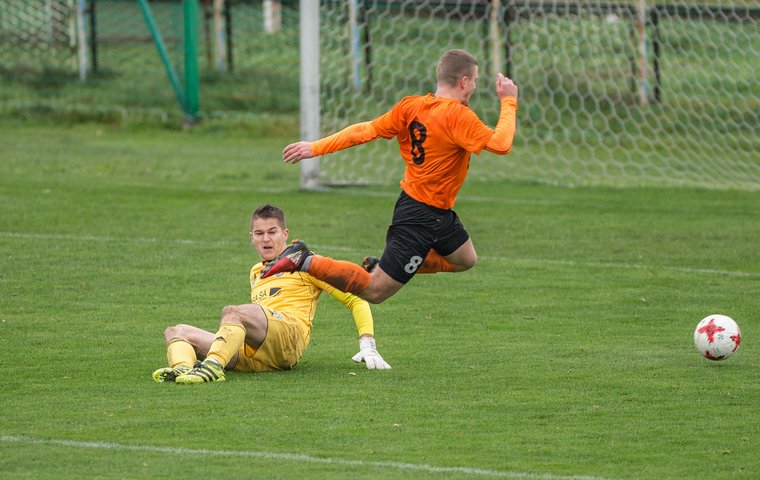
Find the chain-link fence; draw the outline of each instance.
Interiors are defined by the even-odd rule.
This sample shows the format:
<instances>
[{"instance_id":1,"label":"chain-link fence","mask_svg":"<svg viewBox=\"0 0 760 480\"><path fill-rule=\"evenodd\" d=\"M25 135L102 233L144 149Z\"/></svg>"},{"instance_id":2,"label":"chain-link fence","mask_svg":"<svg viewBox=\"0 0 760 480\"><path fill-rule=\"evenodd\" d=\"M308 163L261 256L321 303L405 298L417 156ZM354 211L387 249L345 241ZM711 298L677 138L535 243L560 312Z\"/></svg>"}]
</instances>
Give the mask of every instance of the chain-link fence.
<instances>
[{"instance_id":1,"label":"chain-link fence","mask_svg":"<svg viewBox=\"0 0 760 480\"><path fill-rule=\"evenodd\" d=\"M125 119L177 122L183 115L167 69L172 69L181 85L185 82L185 37L183 0L5 0L0 12L0 106L8 115L47 114L72 120L79 118L118 121ZM197 66L199 73L201 117L244 118L248 115L291 116L298 112L298 1L230 0L197 0ZM170 63L163 64L157 46L156 33ZM145 4L156 29L152 32L141 4Z\"/></svg>"},{"instance_id":2,"label":"chain-link fence","mask_svg":"<svg viewBox=\"0 0 760 480\"><path fill-rule=\"evenodd\" d=\"M470 103L489 124L495 122L498 112L492 89L496 69L506 72L521 86L515 151L505 161L488 153L472 159L472 178L506 178L566 184L691 185L759 189L760 181L760 82L757 74L760 63L760 7L755 0L711 0L698 4L684 0L581 0L321 0L320 5L321 134L331 133L350 123L368 120L390 108L400 96L433 92L435 61L446 48L466 48L481 59L480 88ZM180 92L169 80L171 69L180 83L187 83L185 69L187 4L196 3L197 38L194 58L199 74L200 117L233 119L251 125L283 126L297 136L299 104L299 1L291 0L4 0L0 7L0 115L115 121L130 119L181 123ZM396 182L402 169L394 143L378 142L323 158L322 183ZM157 45L163 45L168 63L163 64ZM144 6L157 28L152 32Z\"/></svg>"},{"instance_id":3,"label":"chain-link fence","mask_svg":"<svg viewBox=\"0 0 760 480\"><path fill-rule=\"evenodd\" d=\"M510 75L520 86L518 129L513 153L506 159L486 152L471 159L470 178L506 178L562 184L647 185L695 185L711 187L760 189L760 27L760 6L719 0L704 4L682 2L550 1L387 1L347 2L333 0L321 2L322 92L322 130L327 133L386 112L401 96L435 92L435 67L439 54L448 48L464 48L480 58L480 82L470 106L493 126L497 122L499 105L493 89L496 70ZM319 170L323 183L395 182L402 177L403 167L395 143L376 141L369 145L322 157Z\"/></svg>"}]
</instances>

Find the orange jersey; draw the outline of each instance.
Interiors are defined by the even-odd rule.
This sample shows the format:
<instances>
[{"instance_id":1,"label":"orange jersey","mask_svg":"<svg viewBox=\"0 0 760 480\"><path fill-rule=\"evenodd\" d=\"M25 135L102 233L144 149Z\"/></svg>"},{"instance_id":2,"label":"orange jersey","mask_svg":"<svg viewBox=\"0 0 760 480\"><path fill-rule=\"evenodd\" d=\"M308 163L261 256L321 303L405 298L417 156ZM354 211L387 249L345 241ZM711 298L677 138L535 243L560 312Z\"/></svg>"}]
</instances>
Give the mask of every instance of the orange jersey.
<instances>
[{"instance_id":1,"label":"orange jersey","mask_svg":"<svg viewBox=\"0 0 760 480\"><path fill-rule=\"evenodd\" d=\"M500 119L495 131L484 124L470 108L453 99L436 97L429 94L424 96L411 96L403 98L391 110L372 121L353 125L338 133L313 143L312 147L314 155L321 155L379 138L397 138L401 155L406 164L404 177L400 184L402 189L414 199L439 209L449 209L453 207L458 193L467 175L471 153L479 153L485 148L503 154L510 151L515 128L516 97L503 97ZM495 136L499 137L492 147L489 143Z\"/></svg>"}]
</instances>

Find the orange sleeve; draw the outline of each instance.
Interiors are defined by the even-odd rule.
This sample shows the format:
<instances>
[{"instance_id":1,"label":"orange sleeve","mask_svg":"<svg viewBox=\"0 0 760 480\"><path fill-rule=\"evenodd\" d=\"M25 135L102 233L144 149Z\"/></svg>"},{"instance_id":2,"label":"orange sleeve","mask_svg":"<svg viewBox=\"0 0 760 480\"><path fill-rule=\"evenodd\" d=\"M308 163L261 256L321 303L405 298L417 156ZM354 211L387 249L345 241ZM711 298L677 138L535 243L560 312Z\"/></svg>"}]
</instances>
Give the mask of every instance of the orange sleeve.
<instances>
[{"instance_id":1,"label":"orange sleeve","mask_svg":"<svg viewBox=\"0 0 760 480\"><path fill-rule=\"evenodd\" d=\"M500 116L491 138L485 146L485 149L497 154L508 154L511 150L516 128L517 98L509 96L501 98L501 105Z\"/></svg>"},{"instance_id":2,"label":"orange sleeve","mask_svg":"<svg viewBox=\"0 0 760 480\"><path fill-rule=\"evenodd\" d=\"M314 155L322 155L330 153L374 140L379 137L374 128L371 122L363 122L361 123L353 124L334 134L316 141L312 143L312 151Z\"/></svg>"}]
</instances>

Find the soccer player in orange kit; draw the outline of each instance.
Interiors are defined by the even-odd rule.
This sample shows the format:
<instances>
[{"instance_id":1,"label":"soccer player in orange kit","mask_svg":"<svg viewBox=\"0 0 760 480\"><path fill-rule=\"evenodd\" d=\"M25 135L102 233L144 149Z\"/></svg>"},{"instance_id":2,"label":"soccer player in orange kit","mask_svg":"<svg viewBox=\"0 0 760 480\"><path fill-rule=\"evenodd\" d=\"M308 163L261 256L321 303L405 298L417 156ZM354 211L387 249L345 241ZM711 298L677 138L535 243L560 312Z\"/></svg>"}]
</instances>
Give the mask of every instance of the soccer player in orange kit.
<instances>
[{"instance_id":1,"label":"soccer player in orange kit","mask_svg":"<svg viewBox=\"0 0 760 480\"><path fill-rule=\"evenodd\" d=\"M304 242L296 241L262 271L262 278L284 272L303 271L343 291L352 293L372 303L380 303L396 293L417 273L456 272L467 270L475 265L477 257L472 241L452 207L467 175L471 153L480 153L483 149L502 155L510 153L515 132L518 88L513 81L498 73L495 89L501 103L500 116L494 130L484 124L468 105L478 80L478 61L464 50L447 50L438 61L436 93L422 96L409 96L402 99L389 111L372 121L354 124L337 133L313 142L301 141L285 146L283 153L284 162L294 164L307 158L330 153L381 138L389 139L396 137L406 167L392 221L387 233L385 250L380 260L368 258L363 266L312 254Z\"/></svg>"}]
</instances>

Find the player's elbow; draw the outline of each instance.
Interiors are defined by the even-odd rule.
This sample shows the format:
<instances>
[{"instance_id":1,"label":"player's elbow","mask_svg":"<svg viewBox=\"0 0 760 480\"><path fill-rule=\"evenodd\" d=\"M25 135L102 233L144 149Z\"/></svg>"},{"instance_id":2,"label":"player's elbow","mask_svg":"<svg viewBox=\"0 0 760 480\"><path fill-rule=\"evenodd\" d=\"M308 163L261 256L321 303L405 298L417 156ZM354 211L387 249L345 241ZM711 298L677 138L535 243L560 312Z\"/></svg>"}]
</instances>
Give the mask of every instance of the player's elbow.
<instances>
[{"instance_id":1,"label":"player's elbow","mask_svg":"<svg viewBox=\"0 0 760 480\"><path fill-rule=\"evenodd\" d=\"M511 152L512 148L512 143L502 142L489 142L485 148L490 152L499 155L505 155Z\"/></svg>"},{"instance_id":2,"label":"player's elbow","mask_svg":"<svg viewBox=\"0 0 760 480\"><path fill-rule=\"evenodd\" d=\"M514 131L501 126L497 126L493 133L493 134L485 146L486 149L491 152L496 154L503 155L508 154L512 148L514 137Z\"/></svg>"}]
</instances>

